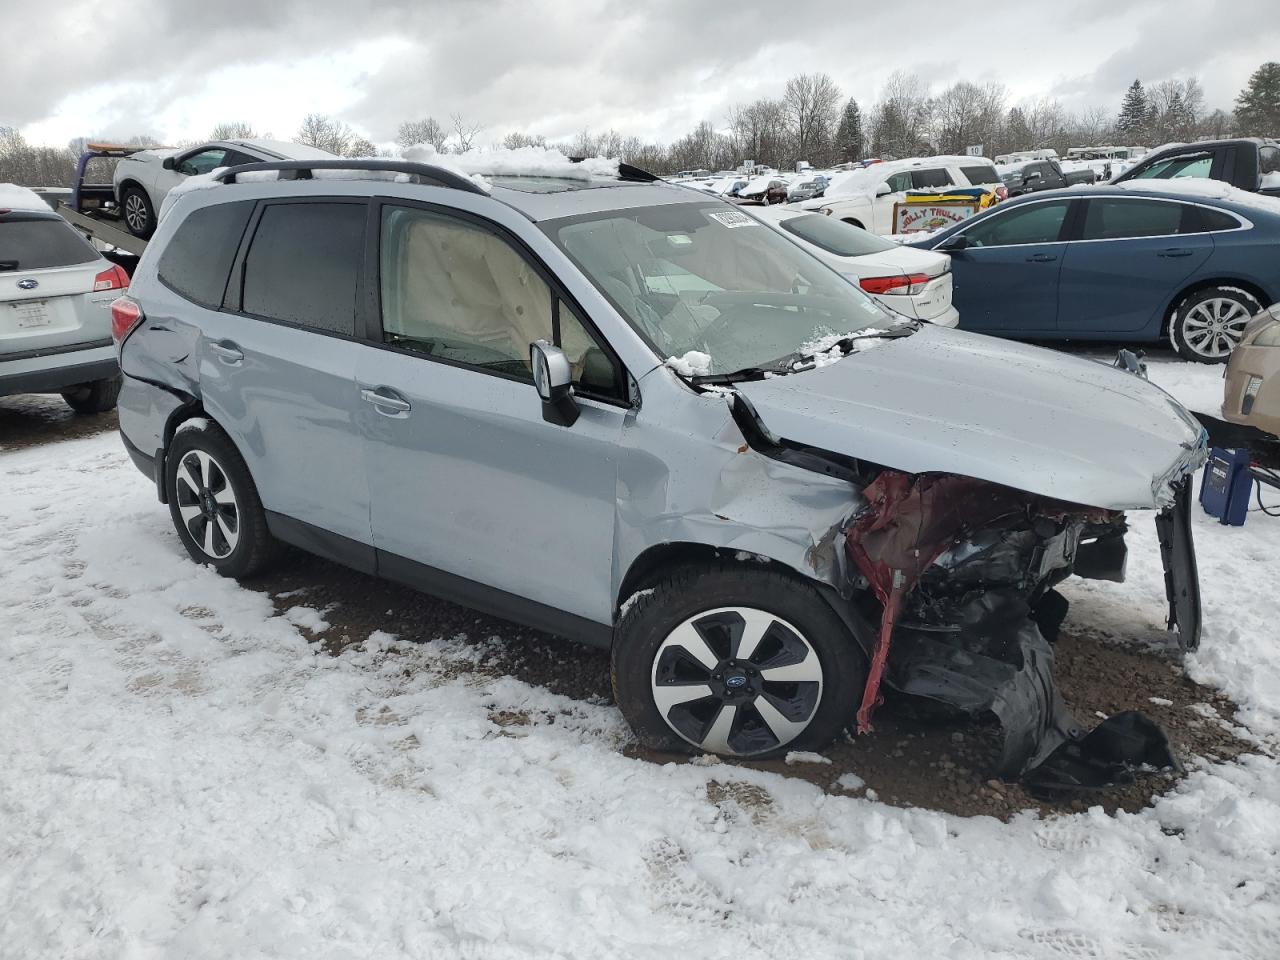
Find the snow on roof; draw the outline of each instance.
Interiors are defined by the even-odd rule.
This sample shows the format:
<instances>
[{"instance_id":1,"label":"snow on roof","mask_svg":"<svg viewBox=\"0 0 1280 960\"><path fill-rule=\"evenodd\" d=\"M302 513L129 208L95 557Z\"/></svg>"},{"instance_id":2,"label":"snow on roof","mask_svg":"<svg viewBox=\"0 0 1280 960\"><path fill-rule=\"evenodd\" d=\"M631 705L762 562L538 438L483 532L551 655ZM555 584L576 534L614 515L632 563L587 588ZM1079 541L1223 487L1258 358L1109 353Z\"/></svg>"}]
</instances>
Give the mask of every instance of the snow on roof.
<instances>
[{"instance_id":1,"label":"snow on roof","mask_svg":"<svg viewBox=\"0 0 1280 960\"><path fill-rule=\"evenodd\" d=\"M29 188L10 183L0 183L0 210L24 210L28 211L51 212L51 208L42 198Z\"/></svg>"},{"instance_id":2,"label":"snow on roof","mask_svg":"<svg viewBox=\"0 0 1280 960\"><path fill-rule=\"evenodd\" d=\"M593 157L574 162L558 149L533 147L513 149L475 149L460 153L440 154L431 144L418 144L406 149L402 155L405 160L436 165L470 177L486 189L490 189L485 176L503 177L522 176L584 181L603 180L617 180L619 176L619 161L615 158Z\"/></svg>"},{"instance_id":3,"label":"snow on roof","mask_svg":"<svg viewBox=\"0 0 1280 960\"><path fill-rule=\"evenodd\" d=\"M1280 199L1242 190L1222 181L1204 178L1183 177L1168 179L1136 179L1110 185L1115 188L1131 192L1173 193L1188 197L1224 201L1265 211L1280 216Z\"/></svg>"}]
</instances>

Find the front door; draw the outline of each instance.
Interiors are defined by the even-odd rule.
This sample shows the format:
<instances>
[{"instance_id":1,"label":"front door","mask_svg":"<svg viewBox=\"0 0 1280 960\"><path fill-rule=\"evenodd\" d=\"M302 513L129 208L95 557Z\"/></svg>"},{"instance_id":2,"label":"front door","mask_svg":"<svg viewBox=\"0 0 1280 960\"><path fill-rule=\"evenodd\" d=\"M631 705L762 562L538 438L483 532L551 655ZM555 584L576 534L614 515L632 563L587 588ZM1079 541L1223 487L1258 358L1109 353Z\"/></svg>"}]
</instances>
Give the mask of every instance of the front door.
<instances>
[{"instance_id":1,"label":"front door","mask_svg":"<svg viewBox=\"0 0 1280 960\"><path fill-rule=\"evenodd\" d=\"M960 314L960 328L1009 336L1053 335L1057 326L1059 276L1067 245L1063 240L1071 200L1063 200L1025 203L997 210L961 233L969 245L952 253L953 302Z\"/></svg>"},{"instance_id":2,"label":"front door","mask_svg":"<svg viewBox=\"0 0 1280 960\"><path fill-rule=\"evenodd\" d=\"M363 399L360 416L372 504L372 526L380 570L395 578L441 583L441 592L527 618L522 601L608 625L612 619L611 573L615 517L618 443L627 409L619 399L620 370L542 273L496 226L424 206L383 205L379 248L380 344L363 346L357 372ZM536 339L556 340L570 358L581 415L571 427L547 422L529 370L529 344Z\"/></svg>"}]
</instances>

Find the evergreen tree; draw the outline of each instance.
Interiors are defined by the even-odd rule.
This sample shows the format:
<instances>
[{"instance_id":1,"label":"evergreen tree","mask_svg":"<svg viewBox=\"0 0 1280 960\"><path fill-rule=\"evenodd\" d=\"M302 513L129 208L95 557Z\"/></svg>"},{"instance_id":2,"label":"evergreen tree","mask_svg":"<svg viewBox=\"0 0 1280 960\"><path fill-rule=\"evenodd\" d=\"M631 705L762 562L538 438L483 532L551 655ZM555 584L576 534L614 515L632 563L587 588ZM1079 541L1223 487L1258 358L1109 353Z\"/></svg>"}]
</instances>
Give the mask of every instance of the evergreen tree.
<instances>
[{"instance_id":1,"label":"evergreen tree","mask_svg":"<svg viewBox=\"0 0 1280 960\"><path fill-rule=\"evenodd\" d=\"M1150 118L1150 108L1145 91L1140 80L1136 79L1128 89L1123 100L1116 126L1117 132L1137 136L1147 128Z\"/></svg>"},{"instance_id":2,"label":"evergreen tree","mask_svg":"<svg viewBox=\"0 0 1280 960\"><path fill-rule=\"evenodd\" d=\"M1015 106L1010 109L1007 116L1005 127L1005 137L1006 151L1019 151L1031 149L1034 145L1032 134L1028 125L1024 111L1019 107Z\"/></svg>"},{"instance_id":3,"label":"evergreen tree","mask_svg":"<svg viewBox=\"0 0 1280 960\"><path fill-rule=\"evenodd\" d=\"M1243 134L1257 136L1280 136L1280 62L1266 62L1256 70L1236 100L1236 119Z\"/></svg>"},{"instance_id":4,"label":"evergreen tree","mask_svg":"<svg viewBox=\"0 0 1280 960\"><path fill-rule=\"evenodd\" d=\"M843 110L836 134L836 147L841 161L852 161L860 159L863 151L864 139L860 109L855 99L850 98Z\"/></svg>"}]
</instances>

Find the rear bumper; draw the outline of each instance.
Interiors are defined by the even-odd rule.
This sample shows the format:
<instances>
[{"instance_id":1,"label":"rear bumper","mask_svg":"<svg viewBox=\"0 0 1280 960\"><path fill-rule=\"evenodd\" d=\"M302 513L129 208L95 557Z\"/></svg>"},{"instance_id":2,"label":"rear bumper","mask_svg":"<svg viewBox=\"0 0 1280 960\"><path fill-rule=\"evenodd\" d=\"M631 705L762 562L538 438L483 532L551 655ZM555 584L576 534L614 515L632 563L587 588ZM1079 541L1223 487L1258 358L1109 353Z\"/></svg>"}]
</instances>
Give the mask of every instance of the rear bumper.
<instances>
[{"instance_id":1,"label":"rear bumper","mask_svg":"<svg viewBox=\"0 0 1280 960\"><path fill-rule=\"evenodd\" d=\"M0 396L22 393L40 393L57 392L76 385L117 376L119 371L114 345L109 342L103 344L83 345L33 354L23 354L11 359L0 355Z\"/></svg>"},{"instance_id":2,"label":"rear bumper","mask_svg":"<svg viewBox=\"0 0 1280 960\"><path fill-rule=\"evenodd\" d=\"M953 306L949 306L944 312L934 317L925 318L925 322L938 326L950 328L954 328L958 326L959 314L957 309Z\"/></svg>"}]
</instances>

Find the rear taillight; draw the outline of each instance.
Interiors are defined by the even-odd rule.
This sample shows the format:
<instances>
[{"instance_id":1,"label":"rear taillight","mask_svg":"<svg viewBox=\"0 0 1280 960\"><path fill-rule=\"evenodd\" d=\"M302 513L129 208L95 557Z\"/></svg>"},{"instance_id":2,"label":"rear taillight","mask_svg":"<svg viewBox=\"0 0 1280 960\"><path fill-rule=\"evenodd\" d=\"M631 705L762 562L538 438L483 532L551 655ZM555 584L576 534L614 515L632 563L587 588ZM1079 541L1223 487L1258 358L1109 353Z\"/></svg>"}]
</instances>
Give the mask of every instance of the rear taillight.
<instances>
[{"instance_id":1,"label":"rear taillight","mask_svg":"<svg viewBox=\"0 0 1280 960\"><path fill-rule=\"evenodd\" d=\"M923 291L931 278L925 274L911 274L882 277L860 278L860 285L864 291L873 294L914 295Z\"/></svg>"},{"instance_id":2,"label":"rear taillight","mask_svg":"<svg viewBox=\"0 0 1280 960\"><path fill-rule=\"evenodd\" d=\"M121 289L127 289L129 285L129 275L118 265L113 265L108 269L96 275L93 287L93 292L107 291Z\"/></svg>"},{"instance_id":3,"label":"rear taillight","mask_svg":"<svg viewBox=\"0 0 1280 960\"><path fill-rule=\"evenodd\" d=\"M111 303L111 331L112 339L119 348L128 336L141 322L145 318L139 303L123 295Z\"/></svg>"}]
</instances>

